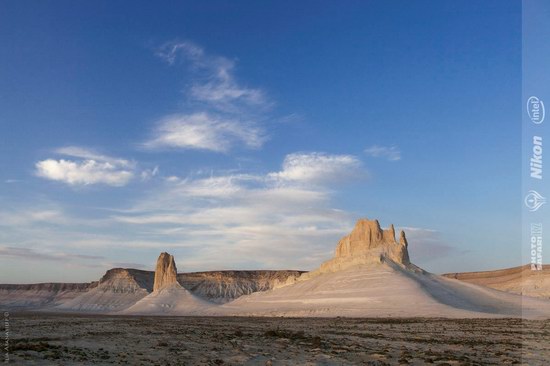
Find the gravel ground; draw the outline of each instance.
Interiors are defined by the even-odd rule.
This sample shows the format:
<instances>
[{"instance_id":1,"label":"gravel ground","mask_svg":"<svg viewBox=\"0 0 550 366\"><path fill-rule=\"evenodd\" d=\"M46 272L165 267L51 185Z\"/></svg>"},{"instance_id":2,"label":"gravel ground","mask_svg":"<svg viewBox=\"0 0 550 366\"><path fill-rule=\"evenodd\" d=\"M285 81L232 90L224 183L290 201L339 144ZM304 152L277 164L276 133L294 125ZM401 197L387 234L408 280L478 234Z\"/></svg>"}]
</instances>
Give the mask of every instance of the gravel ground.
<instances>
[{"instance_id":1,"label":"gravel ground","mask_svg":"<svg viewBox=\"0 0 550 366\"><path fill-rule=\"evenodd\" d=\"M502 365L510 364L550 365L550 320L532 321L517 319L434 319L412 318L401 319L301 318L180 317L159 317L72 315L33 313L11 313L9 317L9 362L18 365L280 365Z\"/></svg>"}]
</instances>

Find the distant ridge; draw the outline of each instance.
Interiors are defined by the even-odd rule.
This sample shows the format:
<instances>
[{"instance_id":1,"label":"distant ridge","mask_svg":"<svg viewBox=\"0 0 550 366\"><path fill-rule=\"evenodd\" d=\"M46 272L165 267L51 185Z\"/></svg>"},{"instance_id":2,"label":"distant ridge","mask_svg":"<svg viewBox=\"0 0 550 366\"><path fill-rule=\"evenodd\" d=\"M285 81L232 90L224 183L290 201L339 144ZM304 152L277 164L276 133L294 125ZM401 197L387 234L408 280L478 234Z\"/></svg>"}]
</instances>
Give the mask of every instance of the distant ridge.
<instances>
[{"instance_id":1,"label":"distant ridge","mask_svg":"<svg viewBox=\"0 0 550 366\"><path fill-rule=\"evenodd\" d=\"M330 317L339 316L362 317L449 317L455 318L476 317L513 317L550 318L550 302L512 294L428 273L410 262L408 251L408 244L405 233L401 231L399 243L395 238L395 230L392 224L388 229L382 229L377 220L360 219L350 234L343 237L337 244L334 257L323 263L316 269L271 290L241 297L218 308L210 308L206 312L213 315L264 316L287 316Z\"/></svg>"},{"instance_id":2,"label":"distant ridge","mask_svg":"<svg viewBox=\"0 0 550 366\"><path fill-rule=\"evenodd\" d=\"M543 270L532 270L530 265L526 265L504 269L469 272L448 273L441 275L446 277L460 280L466 282L489 287L499 290L522 295L550 299L550 265L543 265Z\"/></svg>"},{"instance_id":3,"label":"distant ridge","mask_svg":"<svg viewBox=\"0 0 550 366\"><path fill-rule=\"evenodd\" d=\"M293 271L222 271L177 273L174 257L165 251L159 255L155 272L132 269L116 268L109 270L95 285L29 285L0 287L0 303L1 307L63 312L84 312L117 314L223 316L394 317L450 317L454 318L483 317L507 317L550 318L550 301L514 293L530 294L534 291L543 296L549 284L547 270L535 272L526 267L503 270L462 274L458 273L442 276L429 273L410 262L406 234L402 231L396 241L394 225L383 230L377 220L360 219L351 232L337 243L333 257L311 272Z\"/></svg>"},{"instance_id":4,"label":"distant ridge","mask_svg":"<svg viewBox=\"0 0 550 366\"><path fill-rule=\"evenodd\" d=\"M114 300L104 296L105 292L112 292L114 296L121 297L128 293L142 292L145 296L153 291L155 272L130 268L114 268L107 271L100 280L87 283L48 283L26 284L0 284L0 305L10 309L31 310L53 308L64 303L64 311L83 311L88 308L98 311L109 311L108 303ZM209 271L182 273L177 274L177 282L183 287L192 293L208 301L219 304L231 301L241 296L250 294L254 292L269 290L290 278L298 277L306 271L288 270L224 270L220 271ZM77 300L71 304L68 301L85 294L89 295L82 296L80 304ZM101 290L88 293L101 285ZM93 293L100 296L92 300ZM83 306L86 302L93 306Z\"/></svg>"}]
</instances>

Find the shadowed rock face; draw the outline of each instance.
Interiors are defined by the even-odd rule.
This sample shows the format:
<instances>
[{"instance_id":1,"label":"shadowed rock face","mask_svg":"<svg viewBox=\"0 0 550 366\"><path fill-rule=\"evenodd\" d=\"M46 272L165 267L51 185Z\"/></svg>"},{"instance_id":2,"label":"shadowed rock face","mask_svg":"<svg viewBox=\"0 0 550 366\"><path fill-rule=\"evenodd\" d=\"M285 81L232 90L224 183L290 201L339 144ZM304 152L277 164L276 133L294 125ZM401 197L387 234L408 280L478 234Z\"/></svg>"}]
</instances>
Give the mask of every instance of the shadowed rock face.
<instances>
[{"instance_id":1,"label":"shadowed rock face","mask_svg":"<svg viewBox=\"0 0 550 366\"><path fill-rule=\"evenodd\" d=\"M401 248L401 254L400 252L401 258L401 263L406 264L410 264L410 260L408 252L408 244L405 233L402 229L400 235L400 239L399 244ZM393 224L392 227L393 229Z\"/></svg>"},{"instance_id":2,"label":"shadowed rock face","mask_svg":"<svg viewBox=\"0 0 550 366\"><path fill-rule=\"evenodd\" d=\"M65 301L67 310L94 310L103 309L112 310L112 304L114 295L119 305L144 296L152 292L154 287L155 272L128 268L114 268L107 271L100 281L89 283L68 283L18 284L0 284L0 305L10 308L31 309L53 307ZM247 295L255 292L270 290L287 281L300 276L304 271L280 270L254 270L230 271L215 271L184 273L177 274L176 280L180 285L195 295L215 303L225 303L233 300L243 295ZM77 297L81 297L73 302L66 302Z\"/></svg>"},{"instance_id":3,"label":"shadowed rock face","mask_svg":"<svg viewBox=\"0 0 550 366\"><path fill-rule=\"evenodd\" d=\"M216 271L185 273L178 274L177 278L179 283L194 294L200 297L216 303L223 303L231 301L243 295L247 295L255 292L270 290L285 282L290 279L295 279L301 275L304 271L282 270L275 270L235 271L227 270L229 271Z\"/></svg>"},{"instance_id":4,"label":"shadowed rock face","mask_svg":"<svg viewBox=\"0 0 550 366\"><path fill-rule=\"evenodd\" d=\"M65 311L102 312L117 311L126 308L148 295L152 291L153 281L153 272L132 269L114 268L107 271L104 276L100 279L98 286L68 301L64 301L56 307L56 310Z\"/></svg>"},{"instance_id":5,"label":"shadowed rock face","mask_svg":"<svg viewBox=\"0 0 550 366\"><path fill-rule=\"evenodd\" d=\"M110 291L118 293L132 293L142 289L146 290L147 292L151 292L153 288L153 272L128 268L114 268L107 271L104 276L100 279L98 288L106 291Z\"/></svg>"},{"instance_id":6,"label":"shadowed rock face","mask_svg":"<svg viewBox=\"0 0 550 366\"><path fill-rule=\"evenodd\" d=\"M158 258L155 273L153 291L157 291L164 287L177 283L177 270L173 256L163 251Z\"/></svg>"}]
</instances>

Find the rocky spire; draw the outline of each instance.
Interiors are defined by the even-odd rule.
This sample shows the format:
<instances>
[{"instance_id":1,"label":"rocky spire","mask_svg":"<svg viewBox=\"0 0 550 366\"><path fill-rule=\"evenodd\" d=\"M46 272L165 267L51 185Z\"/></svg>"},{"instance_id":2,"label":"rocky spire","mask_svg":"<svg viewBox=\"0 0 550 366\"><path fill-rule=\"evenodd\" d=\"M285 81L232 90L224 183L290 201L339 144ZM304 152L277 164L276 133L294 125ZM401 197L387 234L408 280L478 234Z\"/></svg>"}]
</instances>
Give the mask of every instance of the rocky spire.
<instances>
[{"instance_id":1,"label":"rocky spire","mask_svg":"<svg viewBox=\"0 0 550 366\"><path fill-rule=\"evenodd\" d=\"M409 264L410 260L408 252L408 244L405 233L402 229L400 235L399 245L404 249L401 250L402 258L402 263L405 264Z\"/></svg>"},{"instance_id":2,"label":"rocky spire","mask_svg":"<svg viewBox=\"0 0 550 366\"><path fill-rule=\"evenodd\" d=\"M408 245L408 244L405 233L402 229L400 232L400 240L399 242L400 244L405 246L406 248Z\"/></svg>"},{"instance_id":3,"label":"rocky spire","mask_svg":"<svg viewBox=\"0 0 550 366\"><path fill-rule=\"evenodd\" d=\"M377 252L381 252L387 257L398 263L405 264L409 263L409 259L407 249L407 243L405 235L402 230L400 234L400 242L398 243L395 238L395 229L393 225L383 231L380 226L378 220L360 219L357 222L352 232L341 239L336 247L335 257L346 257L364 255L373 250L379 248Z\"/></svg>"},{"instance_id":4,"label":"rocky spire","mask_svg":"<svg viewBox=\"0 0 550 366\"><path fill-rule=\"evenodd\" d=\"M395 229L393 224L391 224L389 228L390 229L383 230L383 241L387 243L394 243L396 242L395 237Z\"/></svg>"},{"instance_id":5,"label":"rocky spire","mask_svg":"<svg viewBox=\"0 0 550 366\"><path fill-rule=\"evenodd\" d=\"M177 282L177 270L173 256L165 252L160 254L157 263L155 273L153 291L156 291L169 285Z\"/></svg>"}]
</instances>

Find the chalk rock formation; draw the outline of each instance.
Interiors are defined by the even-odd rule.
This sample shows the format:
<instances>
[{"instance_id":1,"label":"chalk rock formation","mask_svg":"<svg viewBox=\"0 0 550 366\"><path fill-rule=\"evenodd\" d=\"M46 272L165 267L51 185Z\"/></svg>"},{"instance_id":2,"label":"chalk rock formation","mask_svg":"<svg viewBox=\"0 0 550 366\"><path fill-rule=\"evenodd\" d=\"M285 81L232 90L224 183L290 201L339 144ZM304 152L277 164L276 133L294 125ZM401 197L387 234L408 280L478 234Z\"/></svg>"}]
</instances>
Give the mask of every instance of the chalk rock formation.
<instances>
[{"instance_id":1,"label":"chalk rock formation","mask_svg":"<svg viewBox=\"0 0 550 366\"><path fill-rule=\"evenodd\" d=\"M359 219L350 234L343 237L338 243L335 252L334 258L323 263L317 270L302 274L296 281L301 281L309 279L322 273L326 273L340 271L354 266L381 263L389 261L403 267L408 267L409 269L420 270L415 266L410 263L408 251L408 243L404 231L400 231L400 238L398 243L395 237L395 229L393 225L384 230L380 227L379 220ZM291 284L293 281L288 281L285 285Z\"/></svg>"},{"instance_id":2,"label":"chalk rock formation","mask_svg":"<svg viewBox=\"0 0 550 366\"><path fill-rule=\"evenodd\" d=\"M92 289L98 285L97 281L90 283L49 283L27 284L0 284L0 308L18 310L26 310L50 308L72 299Z\"/></svg>"},{"instance_id":3,"label":"chalk rock formation","mask_svg":"<svg viewBox=\"0 0 550 366\"><path fill-rule=\"evenodd\" d=\"M153 291L155 272L128 268L114 268L107 271L100 281L88 283L63 283L19 284L0 284L0 307L17 310L52 309L67 311L97 312L120 311L132 305L149 294ZM180 285L195 295L210 302L222 304L229 302L243 295L247 295L256 292L270 290L288 282L292 283L304 272L288 270L259 270L255 271L216 271L185 273L179 273L176 278Z\"/></svg>"},{"instance_id":4,"label":"chalk rock formation","mask_svg":"<svg viewBox=\"0 0 550 366\"><path fill-rule=\"evenodd\" d=\"M335 258L340 258L361 256L370 253L379 254L397 263L405 265L409 264L409 260L407 248L408 245L404 231L401 231L399 244L395 238L395 230L392 224L389 229L383 230L377 220L359 219L352 232L341 239L336 247Z\"/></svg>"},{"instance_id":5,"label":"chalk rock formation","mask_svg":"<svg viewBox=\"0 0 550 366\"><path fill-rule=\"evenodd\" d=\"M407 248L408 244L405 235L404 231L401 231L399 244L395 238L395 230L392 224L389 229L383 230L377 220L359 219L352 232L341 239L336 247L335 258L348 257L363 255L374 249L382 249L381 254L394 261L400 264L409 264Z\"/></svg>"},{"instance_id":6,"label":"chalk rock formation","mask_svg":"<svg viewBox=\"0 0 550 366\"><path fill-rule=\"evenodd\" d=\"M177 278L177 270L173 256L163 251L160 255L157 261L154 280L153 291L157 291L174 283L178 283Z\"/></svg>"},{"instance_id":7,"label":"chalk rock formation","mask_svg":"<svg viewBox=\"0 0 550 366\"><path fill-rule=\"evenodd\" d=\"M56 310L69 311L77 311L99 313L117 311L124 309L132 305L150 293L153 285L152 276L152 272L126 268L114 268L107 271L100 280L97 286L69 301L65 301L56 307Z\"/></svg>"},{"instance_id":8,"label":"chalk rock formation","mask_svg":"<svg viewBox=\"0 0 550 366\"><path fill-rule=\"evenodd\" d=\"M247 295L259 291L266 291L278 287L280 283L285 283L289 278L294 280L301 275L304 271L278 270L279 271L269 270L245 271L227 270L225 271L217 271L186 273L182 273L178 274L178 281L182 286L190 291L195 295L214 303L225 303L233 300L243 295Z\"/></svg>"}]
</instances>

